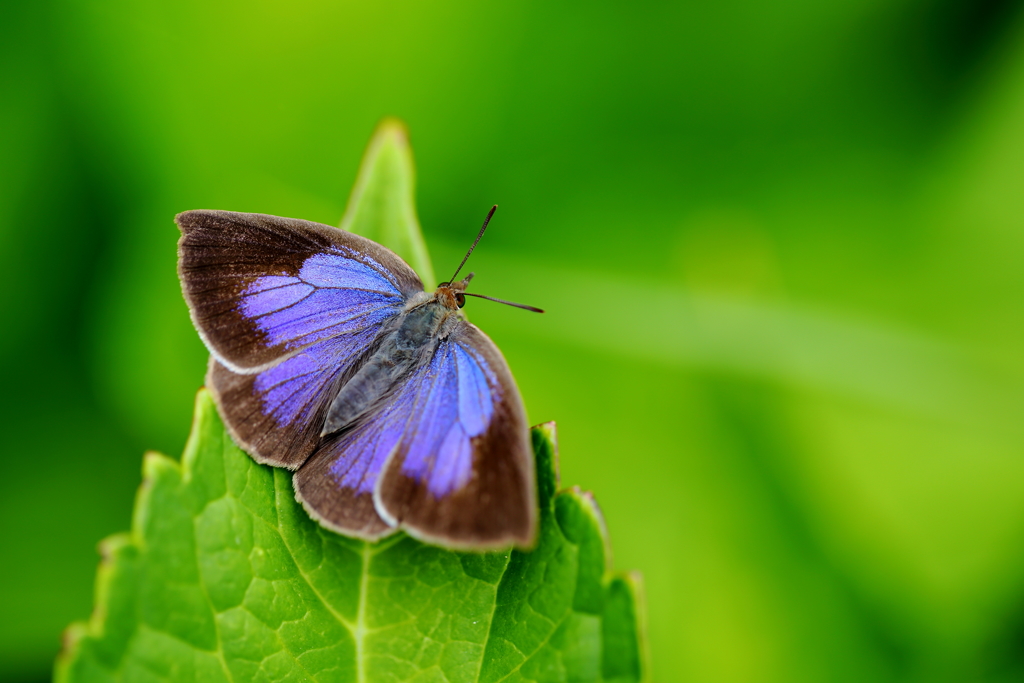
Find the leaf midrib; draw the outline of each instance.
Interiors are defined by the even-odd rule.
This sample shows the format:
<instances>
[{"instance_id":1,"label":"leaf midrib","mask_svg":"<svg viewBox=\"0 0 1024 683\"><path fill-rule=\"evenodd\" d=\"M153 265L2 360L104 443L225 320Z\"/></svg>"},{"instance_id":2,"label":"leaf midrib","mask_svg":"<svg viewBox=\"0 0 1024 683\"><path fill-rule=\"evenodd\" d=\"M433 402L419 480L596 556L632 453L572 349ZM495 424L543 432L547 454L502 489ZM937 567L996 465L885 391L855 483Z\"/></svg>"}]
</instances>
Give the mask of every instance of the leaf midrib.
<instances>
[{"instance_id":1,"label":"leaf midrib","mask_svg":"<svg viewBox=\"0 0 1024 683\"><path fill-rule=\"evenodd\" d=\"M363 655L367 632L365 619L368 585L369 566L370 560L373 555L368 544L363 541L362 554L362 570L360 578L360 592L355 629L353 635L355 641L356 657L356 666L357 682L365 683L365 667Z\"/></svg>"},{"instance_id":2,"label":"leaf midrib","mask_svg":"<svg viewBox=\"0 0 1024 683\"><path fill-rule=\"evenodd\" d=\"M372 558L394 545L389 543L375 549L364 542L361 552L362 564L360 583L359 605L355 622L345 618L319 590L298 561L296 553L282 529L281 505L288 503L280 498L282 491L275 476L271 476L271 484L274 490L274 503L278 513L274 522L258 514L227 487L223 495L205 501L204 508L218 499L227 496L239 503L256 520L275 532L288 552L299 576L329 613L352 634L356 652L356 674L358 683L367 683L364 657L365 649L365 638L377 630L366 627L366 612L370 577L369 568ZM498 605L497 594L510 566L512 550L506 556L500 574L492 584L495 592L491 610L487 617L488 623L486 636L481 644L481 654L474 680L479 681L485 654L493 636L493 621ZM198 577L201 590L214 618L214 625L217 644L216 655L228 681L236 683L226 657L217 616L222 613L216 610L205 583L201 570ZM313 680L317 679L294 654L289 653L292 660ZM224 451L228 446L226 434L222 432L222 459L228 460ZM201 566L199 546L194 544L197 566ZM187 484L190 478L182 467L182 483ZM256 468L264 466L252 463Z\"/></svg>"}]
</instances>

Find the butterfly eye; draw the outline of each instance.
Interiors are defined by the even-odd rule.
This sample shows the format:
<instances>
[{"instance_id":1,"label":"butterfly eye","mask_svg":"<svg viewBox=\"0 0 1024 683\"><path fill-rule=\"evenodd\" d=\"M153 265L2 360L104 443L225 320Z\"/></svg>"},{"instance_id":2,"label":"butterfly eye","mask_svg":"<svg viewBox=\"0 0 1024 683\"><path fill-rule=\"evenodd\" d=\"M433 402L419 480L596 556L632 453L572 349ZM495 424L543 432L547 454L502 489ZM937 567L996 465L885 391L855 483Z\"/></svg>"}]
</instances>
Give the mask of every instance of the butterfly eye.
<instances>
[{"instance_id":1,"label":"butterfly eye","mask_svg":"<svg viewBox=\"0 0 1024 683\"><path fill-rule=\"evenodd\" d=\"M458 307L460 308L464 307L466 301L464 293L455 293L455 297Z\"/></svg>"}]
</instances>

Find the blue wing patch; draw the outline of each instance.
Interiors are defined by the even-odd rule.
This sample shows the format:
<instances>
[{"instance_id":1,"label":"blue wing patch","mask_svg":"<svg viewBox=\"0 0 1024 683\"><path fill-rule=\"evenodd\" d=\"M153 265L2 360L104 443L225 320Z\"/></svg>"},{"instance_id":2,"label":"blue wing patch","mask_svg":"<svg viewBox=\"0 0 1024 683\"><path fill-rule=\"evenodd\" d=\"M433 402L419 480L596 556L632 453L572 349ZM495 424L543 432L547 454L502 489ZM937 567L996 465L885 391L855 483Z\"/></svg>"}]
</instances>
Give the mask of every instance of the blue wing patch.
<instances>
[{"instance_id":1,"label":"blue wing patch","mask_svg":"<svg viewBox=\"0 0 1024 683\"><path fill-rule=\"evenodd\" d=\"M501 393L501 387L486 361L474 350L457 342L446 340L440 342L430 362L413 372L386 405L359 425L330 440L316 456L331 460L326 470L338 486L362 493L372 492L386 463L394 453L403 453L402 472L425 484L435 497L442 498L465 485L473 471L473 439L486 431Z\"/></svg>"},{"instance_id":2,"label":"blue wing patch","mask_svg":"<svg viewBox=\"0 0 1024 683\"><path fill-rule=\"evenodd\" d=\"M338 335L356 334L369 329L376 329L386 320L400 311L405 299L395 285L378 271L365 264L339 254L316 254L305 260L297 276L266 276L258 278L244 289L238 305L239 314L253 321L271 343L292 350Z\"/></svg>"}]
</instances>

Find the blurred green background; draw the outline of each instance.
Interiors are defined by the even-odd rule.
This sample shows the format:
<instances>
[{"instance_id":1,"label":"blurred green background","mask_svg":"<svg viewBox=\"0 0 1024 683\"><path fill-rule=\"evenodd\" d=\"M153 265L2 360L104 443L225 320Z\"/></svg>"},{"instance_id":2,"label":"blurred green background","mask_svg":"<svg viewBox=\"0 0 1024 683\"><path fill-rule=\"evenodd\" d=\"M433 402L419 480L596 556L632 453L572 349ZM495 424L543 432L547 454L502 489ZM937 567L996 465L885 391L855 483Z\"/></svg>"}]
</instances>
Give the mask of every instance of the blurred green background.
<instances>
[{"instance_id":1,"label":"blurred green background","mask_svg":"<svg viewBox=\"0 0 1024 683\"><path fill-rule=\"evenodd\" d=\"M502 206L472 265L476 291L545 307L544 317L474 300L468 313L504 349L534 421L558 420L563 483L593 489L606 515L618 568L640 569L646 581L654 681L1024 681L1024 13L1018 0L942 0L619 3L597 2L154 2L3 2L0 17L0 269L3 470L0 479L0 679L46 680L65 624L90 614L98 539L128 526L144 448L180 454L206 357L180 296L175 273L176 212L197 207L262 212L337 224L373 126L387 114L407 121L418 166L420 216L438 273L454 267L492 202Z\"/></svg>"}]
</instances>

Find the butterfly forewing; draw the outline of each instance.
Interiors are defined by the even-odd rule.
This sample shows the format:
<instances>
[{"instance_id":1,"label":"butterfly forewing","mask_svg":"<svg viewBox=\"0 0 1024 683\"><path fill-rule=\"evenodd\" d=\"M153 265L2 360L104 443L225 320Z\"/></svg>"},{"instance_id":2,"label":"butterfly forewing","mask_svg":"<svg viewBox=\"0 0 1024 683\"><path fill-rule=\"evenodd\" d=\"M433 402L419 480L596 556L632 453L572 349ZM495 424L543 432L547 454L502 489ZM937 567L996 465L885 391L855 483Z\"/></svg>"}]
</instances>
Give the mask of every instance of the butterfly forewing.
<instances>
[{"instance_id":1,"label":"butterfly forewing","mask_svg":"<svg viewBox=\"0 0 1024 683\"><path fill-rule=\"evenodd\" d=\"M189 211L176 217L183 234L179 243L179 273L192 318L212 353L228 368L239 373L253 372L324 339L376 329L399 312L407 297L423 289L416 274L393 253L365 238L318 223L263 215L215 211Z\"/></svg>"}]
</instances>

